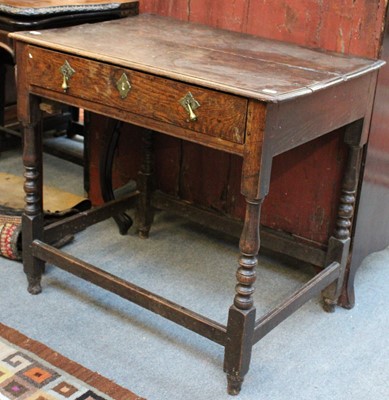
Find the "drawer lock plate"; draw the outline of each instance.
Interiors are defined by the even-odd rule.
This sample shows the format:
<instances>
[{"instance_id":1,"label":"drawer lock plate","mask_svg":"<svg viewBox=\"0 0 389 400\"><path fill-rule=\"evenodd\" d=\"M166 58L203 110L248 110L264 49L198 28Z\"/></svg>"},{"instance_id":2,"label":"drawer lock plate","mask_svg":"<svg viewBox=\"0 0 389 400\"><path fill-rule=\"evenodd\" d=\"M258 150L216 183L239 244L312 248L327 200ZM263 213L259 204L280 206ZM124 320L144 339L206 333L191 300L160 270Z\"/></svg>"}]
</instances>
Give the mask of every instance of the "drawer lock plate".
<instances>
[{"instance_id":1,"label":"drawer lock plate","mask_svg":"<svg viewBox=\"0 0 389 400\"><path fill-rule=\"evenodd\" d=\"M117 80L116 86L122 99L125 99L131 89L131 85L127 76L124 72L118 81Z\"/></svg>"}]
</instances>

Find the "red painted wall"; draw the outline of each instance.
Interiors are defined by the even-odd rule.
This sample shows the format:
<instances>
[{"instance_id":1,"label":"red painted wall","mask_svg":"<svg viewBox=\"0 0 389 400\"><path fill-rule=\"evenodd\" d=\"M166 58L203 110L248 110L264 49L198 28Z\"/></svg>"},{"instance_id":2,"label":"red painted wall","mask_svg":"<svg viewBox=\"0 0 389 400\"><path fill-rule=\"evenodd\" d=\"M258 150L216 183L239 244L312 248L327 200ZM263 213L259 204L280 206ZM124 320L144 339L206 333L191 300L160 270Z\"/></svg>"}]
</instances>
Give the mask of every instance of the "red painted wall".
<instances>
[{"instance_id":1,"label":"red painted wall","mask_svg":"<svg viewBox=\"0 0 389 400\"><path fill-rule=\"evenodd\" d=\"M154 13L217 27L308 46L369 57L376 57L380 48L386 5L387 0L228 0L140 0L140 12Z\"/></svg>"},{"instance_id":2,"label":"red painted wall","mask_svg":"<svg viewBox=\"0 0 389 400\"><path fill-rule=\"evenodd\" d=\"M274 39L372 58L376 58L379 52L387 0L231 0L140 0L140 12L149 12ZM279 156L274 160L270 192L264 204L261 221L264 225L292 233L319 244L325 244L334 226L327 221L334 221L340 188L341 174L346 156L345 149L337 134L332 133L313 142ZM166 192L179 196L189 201L219 210L238 218L243 217L244 201L239 192L241 161L238 157L225 154L190 143L159 135L156 142L157 176L157 186ZM119 153L115 166L116 170L115 183L119 184L136 175L136 164L139 160L136 154L137 135L128 125L122 134ZM91 153L91 199L99 202L98 171L98 152ZM92 146L96 150L100 146L97 140ZM101 129L101 123L96 123L96 129Z\"/></svg>"}]
</instances>

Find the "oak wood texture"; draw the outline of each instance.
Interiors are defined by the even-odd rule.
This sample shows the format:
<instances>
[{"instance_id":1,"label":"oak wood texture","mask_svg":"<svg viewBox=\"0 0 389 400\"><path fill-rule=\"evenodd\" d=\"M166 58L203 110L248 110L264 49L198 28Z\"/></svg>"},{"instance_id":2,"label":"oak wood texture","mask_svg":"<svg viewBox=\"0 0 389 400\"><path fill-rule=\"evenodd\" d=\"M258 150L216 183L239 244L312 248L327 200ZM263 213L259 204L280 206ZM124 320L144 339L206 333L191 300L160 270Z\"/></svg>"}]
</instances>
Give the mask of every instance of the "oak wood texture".
<instances>
[{"instance_id":1,"label":"oak wood texture","mask_svg":"<svg viewBox=\"0 0 389 400\"><path fill-rule=\"evenodd\" d=\"M249 35L239 35L232 32L220 31L198 24L184 26L178 21L151 15L141 15L135 18L104 22L104 29L100 29L100 25L82 25L75 28L42 31L39 35L35 33L13 34L14 38L38 45L43 43L53 49L61 51L65 47L74 54L136 69L140 65L144 71L190 83L196 84L242 96L265 101L276 102L317 91L363 73L367 70L380 67L381 63L359 58L347 57L280 43L274 49L274 42L261 40ZM120 46L113 46L106 39L106 35L120 39ZM187 54L190 49L191 57L183 58L181 53ZM242 65L246 66L244 72L240 69ZM78 37L84 37L81 42Z\"/></svg>"},{"instance_id":2,"label":"oak wood texture","mask_svg":"<svg viewBox=\"0 0 389 400\"><path fill-rule=\"evenodd\" d=\"M31 83L54 91L61 92L62 77L58 72L66 59L76 72L69 81L68 95L78 94L77 96L93 102L112 105L116 108L128 111L182 127L187 129L239 143L243 143L244 139L245 121L247 100L239 97L209 91L151 75L108 65L103 65L97 62L84 60L76 57L64 55L60 56L56 53L42 49L32 48L29 52L29 58L33 60L30 64ZM189 91L200 104L199 108L195 110L197 121L190 121L187 112L179 102ZM122 99L116 85L124 73L132 85L126 98ZM45 70L45 76L41 76L41 70Z\"/></svg>"},{"instance_id":3,"label":"oak wood texture","mask_svg":"<svg viewBox=\"0 0 389 400\"><path fill-rule=\"evenodd\" d=\"M252 346L263 333L258 333L262 326L268 332L310 298L330 285L336 290L324 290L326 304L333 304L342 282L348 251L339 234L340 221L330 242L325 263L325 270L263 320L255 321L256 312L253 297L260 238L259 230L261 206L268 192L273 158L286 151L314 140L340 126L348 125L345 142L352 148L344 175L338 218L347 225L346 239L349 244L350 227L355 205L355 195L360 157L354 157L354 149L359 154L366 141L377 70L383 62L317 51L155 16L145 15L91 26L82 26L38 32L15 33L10 36L16 41L18 65L23 67L19 74L19 117L24 127L25 143L24 161L26 172L26 209L23 229L24 247L23 259L31 293L36 294L41 291L42 260L51 262L78 276L147 308L225 346L224 368L227 374L229 394L238 394L249 367ZM240 156L242 160L241 191L246 203L244 222L239 244L240 253L233 304L230 308L227 326L223 326L120 279L84 262L57 250L43 242L41 173L42 167L39 124L41 118L38 107L41 97L74 105L210 148ZM141 236L147 238L152 220L151 200L154 165L153 144L154 134L148 130L143 135L143 161L140 169L138 210ZM109 203L98 211L79 216L80 226L75 219L63 222L65 232L94 223L122 210L123 202ZM177 105L189 89L200 101L197 120L187 123L188 115ZM133 89L122 99L115 90L117 79L124 72L129 76ZM237 136L225 134L231 122L237 126L243 121L244 133ZM67 60L75 72L65 79L61 67ZM62 229L58 225L51 231L59 235ZM166 96L175 101L165 103L161 96ZM322 106L335 103L336 108ZM269 88L269 76L274 84Z\"/></svg>"}]
</instances>

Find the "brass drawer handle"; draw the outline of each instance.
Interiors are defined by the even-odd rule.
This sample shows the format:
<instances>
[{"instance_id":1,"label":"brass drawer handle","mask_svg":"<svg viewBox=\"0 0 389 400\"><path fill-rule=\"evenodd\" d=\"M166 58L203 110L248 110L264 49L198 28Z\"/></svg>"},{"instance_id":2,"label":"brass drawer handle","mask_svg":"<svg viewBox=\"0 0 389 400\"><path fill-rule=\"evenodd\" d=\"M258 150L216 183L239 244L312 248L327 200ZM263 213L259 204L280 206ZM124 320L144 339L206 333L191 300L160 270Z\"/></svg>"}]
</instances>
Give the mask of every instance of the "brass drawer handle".
<instances>
[{"instance_id":1,"label":"brass drawer handle","mask_svg":"<svg viewBox=\"0 0 389 400\"><path fill-rule=\"evenodd\" d=\"M76 71L72 68L67 60L65 60L64 64L60 67L60 71L63 76L63 82L61 86L64 92L67 92L69 86L68 82L72 76Z\"/></svg>"},{"instance_id":2,"label":"brass drawer handle","mask_svg":"<svg viewBox=\"0 0 389 400\"><path fill-rule=\"evenodd\" d=\"M180 103L185 109L188 112L190 121L196 121L197 117L193 110L196 110L199 106L200 108L200 103L195 99L191 93L192 92L188 92L185 97L184 97L179 101Z\"/></svg>"}]
</instances>

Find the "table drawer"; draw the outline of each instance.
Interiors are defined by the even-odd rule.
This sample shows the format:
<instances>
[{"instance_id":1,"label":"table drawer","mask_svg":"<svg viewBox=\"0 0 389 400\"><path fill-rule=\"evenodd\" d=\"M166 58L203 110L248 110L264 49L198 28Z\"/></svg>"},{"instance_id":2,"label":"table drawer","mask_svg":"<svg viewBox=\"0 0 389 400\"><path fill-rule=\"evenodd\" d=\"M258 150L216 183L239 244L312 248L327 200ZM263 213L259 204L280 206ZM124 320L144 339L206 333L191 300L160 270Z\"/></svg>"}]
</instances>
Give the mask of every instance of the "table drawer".
<instances>
[{"instance_id":1,"label":"table drawer","mask_svg":"<svg viewBox=\"0 0 389 400\"><path fill-rule=\"evenodd\" d=\"M201 133L237 143L244 143L244 137L247 108L247 99L187 84L141 72L71 56L31 46L29 50L28 76L31 84L58 92L63 92L62 84L64 79L60 69L67 62L74 72L67 81L68 86L67 95L106 105L188 129L196 132ZM191 121L189 107L185 108L180 101L188 95L192 95L199 106L192 102L191 108L197 119ZM131 87L127 93L120 92L118 88L126 87L126 78Z\"/></svg>"}]
</instances>

